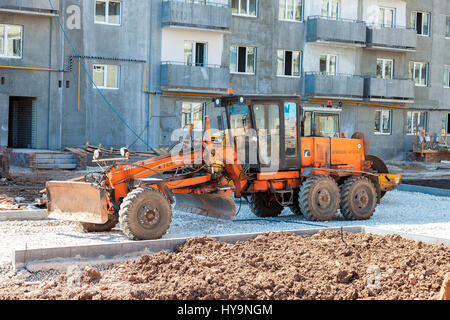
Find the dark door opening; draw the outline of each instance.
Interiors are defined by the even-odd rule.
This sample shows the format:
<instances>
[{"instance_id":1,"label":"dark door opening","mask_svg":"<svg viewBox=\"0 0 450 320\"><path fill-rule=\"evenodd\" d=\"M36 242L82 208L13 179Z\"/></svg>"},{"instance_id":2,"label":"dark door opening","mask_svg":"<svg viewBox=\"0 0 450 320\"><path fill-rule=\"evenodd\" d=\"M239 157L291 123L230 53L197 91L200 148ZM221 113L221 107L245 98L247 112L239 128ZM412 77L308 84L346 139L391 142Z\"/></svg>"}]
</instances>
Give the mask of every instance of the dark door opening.
<instances>
[{"instance_id":1,"label":"dark door opening","mask_svg":"<svg viewBox=\"0 0 450 320\"><path fill-rule=\"evenodd\" d=\"M36 105L37 99L30 97L10 97L9 114L8 147L13 148L36 148Z\"/></svg>"},{"instance_id":2,"label":"dark door opening","mask_svg":"<svg viewBox=\"0 0 450 320\"><path fill-rule=\"evenodd\" d=\"M447 115L447 134L450 135L450 113L448 114Z\"/></svg>"}]
</instances>

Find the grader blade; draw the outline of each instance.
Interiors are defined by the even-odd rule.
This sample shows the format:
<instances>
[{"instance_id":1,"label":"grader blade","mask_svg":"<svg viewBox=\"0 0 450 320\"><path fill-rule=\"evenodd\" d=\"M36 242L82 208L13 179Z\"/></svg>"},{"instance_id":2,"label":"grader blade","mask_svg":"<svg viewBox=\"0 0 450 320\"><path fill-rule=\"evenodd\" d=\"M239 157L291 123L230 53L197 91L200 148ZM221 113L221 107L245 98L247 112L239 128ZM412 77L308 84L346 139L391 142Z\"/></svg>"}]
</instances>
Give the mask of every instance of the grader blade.
<instances>
[{"instance_id":1,"label":"grader blade","mask_svg":"<svg viewBox=\"0 0 450 320\"><path fill-rule=\"evenodd\" d=\"M105 224L108 220L108 212L105 191L92 184L88 183L68 181L60 182L54 181L46 182L47 198L47 208L49 218L64 220L100 224Z\"/></svg>"},{"instance_id":2,"label":"grader blade","mask_svg":"<svg viewBox=\"0 0 450 320\"><path fill-rule=\"evenodd\" d=\"M227 220L235 219L236 215L236 204L230 196L219 194L204 194L200 195L194 194L175 194L176 202L175 209L196 214Z\"/></svg>"}]
</instances>

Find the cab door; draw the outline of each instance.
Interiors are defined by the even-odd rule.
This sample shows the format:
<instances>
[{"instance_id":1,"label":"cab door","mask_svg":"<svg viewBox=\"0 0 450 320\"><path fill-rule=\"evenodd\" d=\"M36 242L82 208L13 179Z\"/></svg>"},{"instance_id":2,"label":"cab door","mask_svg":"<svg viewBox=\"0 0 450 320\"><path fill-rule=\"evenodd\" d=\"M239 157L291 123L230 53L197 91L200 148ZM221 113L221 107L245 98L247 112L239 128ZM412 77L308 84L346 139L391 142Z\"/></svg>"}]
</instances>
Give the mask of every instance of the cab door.
<instances>
[{"instance_id":1,"label":"cab door","mask_svg":"<svg viewBox=\"0 0 450 320\"><path fill-rule=\"evenodd\" d=\"M301 167L300 146L300 107L298 103L293 101L285 101L282 103L281 132L281 149L280 156L281 170L299 169Z\"/></svg>"}]
</instances>

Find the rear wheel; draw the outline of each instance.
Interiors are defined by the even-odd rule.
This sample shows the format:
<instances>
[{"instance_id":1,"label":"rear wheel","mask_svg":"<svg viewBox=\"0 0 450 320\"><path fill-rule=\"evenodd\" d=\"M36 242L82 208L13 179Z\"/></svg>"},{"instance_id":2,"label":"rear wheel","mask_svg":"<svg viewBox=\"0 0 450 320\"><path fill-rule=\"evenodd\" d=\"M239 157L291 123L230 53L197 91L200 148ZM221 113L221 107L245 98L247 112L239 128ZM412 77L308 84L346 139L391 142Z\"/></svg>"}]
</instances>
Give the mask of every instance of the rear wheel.
<instances>
[{"instance_id":1,"label":"rear wheel","mask_svg":"<svg viewBox=\"0 0 450 320\"><path fill-rule=\"evenodd\" d=\"M139 188L130 192L124 200L121 205L119 213L119 219L122 230L126 236L132 240L141 240L160 239L167 231L171 222L172 210L168 200L162 192L153 188Z\"/></svg>"},{"instance_id":2,"label":"rear wheel","mask_svg":"<svg viewBox=\"0 0 450 320\"><path fill-rule=\"evenodd\" d=\"M303 214L308 220L315 221L327 221L332 219L336 213L340 202L340 195L339 188L334 179L325 175L316 175L306 180L301 187L299 197L300 208Z\"/></svg>"},{"instance_id":3,"label":"rear wheel","mask_svg":"<svg viewBox=\"0 0 450 320\"><path fill-rule=\"evenodd\" d=\"M371 163L371 169L375 171L377 173L389 173L388 167L386 165L382 159L376 156L368 154L369 155L366 155L365 159ZM386 193L386 191L381 191L381 194L380 199L383 198Z\"/></svg>"},{"instance_id":4,"label":"rear wheel","mask_svg":"<svg viewBox=\"0 0 450 320\"><path fill-rule=\"evenodd\" d=\"M108 221L104 224L84 223L80 223L81 228L86 232L105 232L109 231L116 226L119 220L118 214L117 213L109 216Z\"/></svg>"},{"instance_id":5,"label":"rear wheel","mask_svg":"<svg viewBox=\"0 0 450 320\"><path fill-rule=\"evenodd\" d=\"M342 187L341 198L341 214L348 220L367 220L373 215L377 202L377 193L374 185L367 177L351 177L345 181Z\"/></svg>"},{"instance_id":6,"label":"rear wheel","mask_svg":"<svg viewBox=\"0 0 450 320\"><path fill-rule=\"evenodd\" d=\"M265 218L266 217L277 217L283 211L283 207L277 202L274 195L269 193L253 193L249 198L249 206L251 210L256 216Z\"/></svg>"}]
</instances>

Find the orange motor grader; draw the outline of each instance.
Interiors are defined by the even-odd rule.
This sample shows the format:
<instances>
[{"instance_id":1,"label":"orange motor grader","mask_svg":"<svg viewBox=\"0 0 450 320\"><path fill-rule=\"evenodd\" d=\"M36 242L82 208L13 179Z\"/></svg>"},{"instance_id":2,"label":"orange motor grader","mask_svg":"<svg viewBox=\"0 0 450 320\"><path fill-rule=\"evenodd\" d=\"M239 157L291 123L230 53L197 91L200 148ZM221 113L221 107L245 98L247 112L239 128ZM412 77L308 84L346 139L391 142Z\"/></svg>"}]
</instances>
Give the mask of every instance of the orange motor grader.
<instances>
[{"instance_id":1,"label":"orange motor grader","mask_svg":"<svg viewBox=\"0 0 450 320\"><path fill-rule=\"evenodd\" d=\"M47 206L50 217L79 222L88 231L106 231L112 229L119 221L122 231L131 239L157 239L165 234L171 223L173 203L177 209L212 217L233 219L237 213L233 197L246 198L253 213L259 217L274 217L279 215L284 207L289 207L293 213L314 221L331 220L339 209L346 219L361 220L370 218L385 192L393 189L400 184L401 176L389 173L382 160L375 156L367 155L368 143L363 135L359 134L355 138L302 136L302 112L299 96L278 96L254 95L250 96L225 96L214 100L215 107L221 108L223 129L219 135L211 133L209 116L205 117L204 134L200 139L193 139L193 126L184 139L169 154L158 156L131 164L125 164L124 158L95 160L108 164L103 172L69 181L47 181Z\"/></svg>"}]
</instances>

